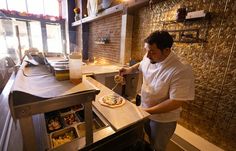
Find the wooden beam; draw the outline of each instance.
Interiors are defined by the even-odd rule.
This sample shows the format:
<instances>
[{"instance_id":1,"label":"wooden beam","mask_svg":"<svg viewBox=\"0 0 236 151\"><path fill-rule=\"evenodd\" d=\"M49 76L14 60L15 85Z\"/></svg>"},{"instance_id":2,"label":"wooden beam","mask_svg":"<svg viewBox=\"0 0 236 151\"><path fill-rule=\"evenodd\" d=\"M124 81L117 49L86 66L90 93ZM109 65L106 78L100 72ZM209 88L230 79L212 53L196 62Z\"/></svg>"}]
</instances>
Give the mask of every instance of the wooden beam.
<instances>
[{"instance_id":1,"label":"wooden beam","mask_svg":"<svg viewBox=\"0 0 236 151\"><path fill-rule=\"evenodd\" d=\"M133 23L133 16L127 14L123 14L125 15L122 15L121 33L120 52L120 63L124 65L126 63L128 63L131 57L132 40Z\"/></svg>"}]
</instances>

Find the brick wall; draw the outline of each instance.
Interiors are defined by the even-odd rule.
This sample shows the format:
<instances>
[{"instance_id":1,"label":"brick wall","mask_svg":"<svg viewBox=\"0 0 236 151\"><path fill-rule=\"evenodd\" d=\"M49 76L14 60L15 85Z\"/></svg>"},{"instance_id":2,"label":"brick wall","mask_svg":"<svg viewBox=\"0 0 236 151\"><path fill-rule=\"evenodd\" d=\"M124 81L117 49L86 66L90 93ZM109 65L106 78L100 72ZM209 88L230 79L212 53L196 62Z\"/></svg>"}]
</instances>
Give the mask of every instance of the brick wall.
<instances>
[{"instance_id":1,"label":"brick wall","mask_svg":"<svg viewBox=\"0 0 236 151\"><path fill-rule=\"evenodd\" d=\"M120 61L120 47L121 27L121 13L117 13L117 14L105 18L100 20L89 23L89 48L88 52L89 54L89 58L93 58L94 57L97 59L104 59L108 61L108 62L112 62L119 63ZM103 37L108 37L109 39L109 43L105 44L98 44L94 43Z\"/></svg>"},{"instance_id":2,"label":"brick wall","mask_svg":"<svg viewBox=\"0 0 236 151\"><path fill-rule=\"evenodd\" d=\"M175 43L173 49L181 58L189 62L192 66L196 78L195 82L196 86L196 95L195 100L188 103L184 106L181 119L179 122L180 124L226 150L234 150L236 147L235 139L236 133L236 47L235 43L236 41L236 8L236 1L230 0L215 1L197 0L191 0L187 1L181 0L167 0L154 4L152 10L149 6L139 9L134 15L134 22L132 48L132 59L140 60L145 52L143 52L143 41L146 36L153 31L163 29L170 30L177 29L200 28L200 37L204 39L205 35L207 39L207 43ZM206 21L196 21L184 24L180 23L172 24L163 24L163 21L171 20L175 19L175 13L181 4L183 4L192 10L206 10L212 13L212 19L210 24ZM205 27L209 25L206 29Z\"/></svg>"}]
</instances>

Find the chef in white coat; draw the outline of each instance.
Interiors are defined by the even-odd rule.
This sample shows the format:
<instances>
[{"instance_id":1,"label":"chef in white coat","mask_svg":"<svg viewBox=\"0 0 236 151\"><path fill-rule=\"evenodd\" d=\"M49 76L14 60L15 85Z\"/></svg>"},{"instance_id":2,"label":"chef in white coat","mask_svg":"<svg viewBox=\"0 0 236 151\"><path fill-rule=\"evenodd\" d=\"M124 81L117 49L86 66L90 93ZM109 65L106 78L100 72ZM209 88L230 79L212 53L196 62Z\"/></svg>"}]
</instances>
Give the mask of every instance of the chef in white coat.
<instances>
[{"instance_id":1,"label":"chef in white coat","mask_svg":"<svg viewBox=\"0 0 236 151\"><path fill-rule=\"evenodd\" d=\"M169 141L175 130L177 122L180 116L181 108L184 102L194 99L194 78L192 70L190 66L181 62L174 52L170 51L173 44L173 40L167 31L156 31L152 33L144 40L145 44L145 48L147 52L140 63L138 63L128 68L124 68L120 69L120 75L129 74L138 70L143 73L143 83L141 89L141 108L151 114L149 118L150 119L145 125L145 130L149 137L150 142L153 148L157 151L164 151Z\"/></svg>"}]
</instances>

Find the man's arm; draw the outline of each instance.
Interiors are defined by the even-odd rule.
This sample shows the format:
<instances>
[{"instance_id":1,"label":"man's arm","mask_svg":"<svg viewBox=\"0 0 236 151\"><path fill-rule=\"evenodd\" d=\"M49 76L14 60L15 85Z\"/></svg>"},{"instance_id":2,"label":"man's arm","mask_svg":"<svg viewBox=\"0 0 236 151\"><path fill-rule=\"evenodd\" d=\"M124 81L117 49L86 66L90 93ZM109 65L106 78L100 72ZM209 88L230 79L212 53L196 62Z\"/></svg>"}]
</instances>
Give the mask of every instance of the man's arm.
<instances>
[{"instance_id":1,"label":"man's arm","mask_svg":"<svg viewBox=\"0 0 236 151\"><path fill-rule=\"evenodd\" d=\"M121 68L119 71L119 73L122 77L124 75L133 73L138 70L140 63L137 63L132 66L127 68Z\"/></svg>"},{"instance_id":2,"label":"man's arm","mask_svg":"<svg viewBox=\"0 0 236 151\"><path fill-rule=\"evenodd\" d=\"M133 72L137 71L139 67L140 63L141 62L137 63L130 67L132 71Z\"/></svg>"},{"instance_id":3,"label":"man's arm","mask_svg":"<svg viewBox=\"0 0 236 151\"><path fill-rule=\"evenodd\" d=\"M182 106L184 102L185 101L182 101L169 99L165 101L164 101L159 104L149 108L141 108L145 111L151 114L165 113L176 109Z\"/></svg>"}]
</instances>

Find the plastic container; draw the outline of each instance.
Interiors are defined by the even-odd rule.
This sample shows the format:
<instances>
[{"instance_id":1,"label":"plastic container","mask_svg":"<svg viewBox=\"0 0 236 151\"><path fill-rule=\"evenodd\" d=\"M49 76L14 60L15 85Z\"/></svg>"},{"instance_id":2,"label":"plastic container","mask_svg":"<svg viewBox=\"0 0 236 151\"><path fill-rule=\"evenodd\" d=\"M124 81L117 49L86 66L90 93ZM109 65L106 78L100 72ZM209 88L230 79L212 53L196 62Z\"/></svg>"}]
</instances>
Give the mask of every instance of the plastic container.
<instances>
[{"instance_id":1,"label":"plastic container","mask_svg":"<svg viewBox=\"0 0 236 151\"><path fill-rule=\"evenodd\" d=\"M86 136L85 135L85 123L84 122L79 124L78 123L77 127L79 138Z\"/></svg>"},{"instance_id":2,"label":"plastic container","mask_svg":"<svg viewBox=\"0 0 236 151\"><path fill-rule=\"evenodd\" d=\"M61 118L58 112L47 112L49 113L45 113L45 117L47 132L50 133L61 129L65 127L64 126Z\"/></svg>"},{"instance_id":3,"label":"plastic container","mask_svg":"<svg viewBox=\"0 0 236 151\"><path fill-rule=\"evenodd\" d=\"M75 112L76 116L79 118L80 122L84 122L84 117L85 119L84 114L84 110L80 110L80 111Z\"/></svg>"},{"instance_id":4,"label":"plastic container","mask_svg":"<svg viewBox=\"0 0 236 151\"><path fill-rule=\"evenodd\" d=\"M61 114L61 116L65 116L64 115L72 113L71 110L71 108L69 107L61 109L59 111Z\"/></svg>"},{"instance_id":5,"label":"plastic container","mask_svg":"<svg viewBox=\"0 0 236 151\"><path fill-rule=\"evenodd\" d=\"M70 142L75 139L78 138L78 135L74 127L68 127L70 128L66 128L62 130L54 132L50 135L51 145L54 148L66 143Z\"/></svg>"},{"instance_id":6,"label":"plastic container","mask_svg":"<svg viewBox=\"0 0 236 151\"><path fill-rule=\"evenodd\" d=\"M65 126L69 126L75 124L79 122L79 120L75 114L73 113L65 115L64 114L63 118Z\"/></svg>"},{"instance_id":7,"label":"plastic container","mask_svg":"<svg viewBox=\"0 0 236 151\"><path fill-rule=\"evenodd\" d=\"M77 125L77 129L79 137L80 138L85 136L85 133L86 129L85 131L86 127L85 122L82 122ZM102 126L98 124L96 120L93 120L93 121L92 125L93 123L92 127L94 133L95 132L102 128Z\"/></svg>"},{"instance_id":8,"label":"plastic container","mask_svg":"<svg viewBox=\"0 0 236 151\"><path fill-rule=\"evenodd\" d=\"M77 104L79 105L75 105L71 107L70 107L72 111L76 112L77 111L83 110L84 108L85 107L81 104Z\"/></svg>"},{"instance_id":9,"label":"plastic container","mask_svg":"<svg viewBox=\"0 0 236 151\"><path fill-rule=\"evenodd\" d=\"M78 110L80 111L76 111L75 113L78 118L80 121L80 122L84 122L85 119L84 110ZM92 117L93 119L97 117L95 113L93 111Z\"/></svg>"},{"instance_id":10,"label":"plastic container","mask_svg":"<svg viewBox=\"0 0 236 151\"><path fill-rule=\"evenodd\" d=\"M71 56L70 54L69 61L69 71L70 81L74 84L78 84L82 82L82 68L83 62L82 64L82 59L81 55L74 53Z\"/></svg>"}]
</instances>

